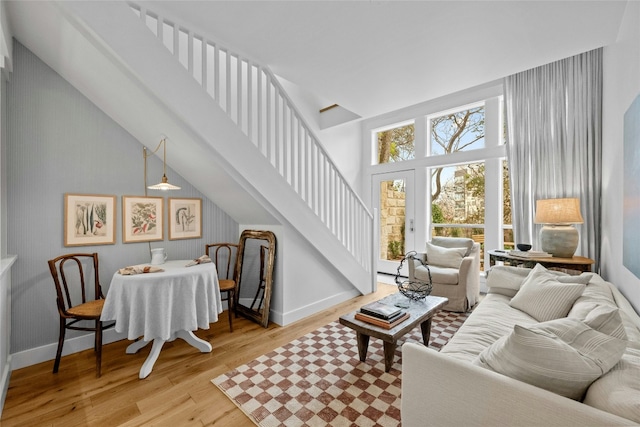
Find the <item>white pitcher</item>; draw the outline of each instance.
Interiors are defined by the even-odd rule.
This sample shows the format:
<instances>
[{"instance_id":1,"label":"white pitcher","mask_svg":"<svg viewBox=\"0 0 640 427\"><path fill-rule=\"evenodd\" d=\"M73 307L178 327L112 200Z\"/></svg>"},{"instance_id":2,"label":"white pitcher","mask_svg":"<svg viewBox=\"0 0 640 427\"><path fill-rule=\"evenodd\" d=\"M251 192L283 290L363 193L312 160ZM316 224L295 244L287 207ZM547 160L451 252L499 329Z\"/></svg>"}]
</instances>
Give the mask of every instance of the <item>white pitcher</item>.
<instances>
[{"instance_id":1,"label":"white pitcher","mask_svg":"<svg viewBox=\"0 0 640 427\"><path fill-rule=\"evenodd\" d=\"M151 250L152 255L151 258L151 264L153 265L157 265L162 264L166 261L167 257L167 255L164 248L157 248Z\"/></svg>"}]
</instances>

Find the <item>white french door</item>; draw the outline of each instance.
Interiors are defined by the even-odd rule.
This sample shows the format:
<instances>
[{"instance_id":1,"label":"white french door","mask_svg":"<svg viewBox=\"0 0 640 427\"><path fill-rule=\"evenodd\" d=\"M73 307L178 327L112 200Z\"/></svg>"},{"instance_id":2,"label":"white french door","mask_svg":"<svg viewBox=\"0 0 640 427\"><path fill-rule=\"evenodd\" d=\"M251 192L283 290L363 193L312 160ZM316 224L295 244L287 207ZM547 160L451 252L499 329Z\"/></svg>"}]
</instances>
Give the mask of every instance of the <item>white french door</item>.
<instances>
[{"instance_id":1,"label":"white french door","mask_svg":"<svg viewBox=\"0 0 640 427\"><path fill-rule=\"evenodd\" d=\"M378 217L378 244L376 249L377 257L377 269L379 273L396 274L399 265L405 253L414 248L415 225L414 220L415 210L414 170L376 174L372 176L372 193L373 206L377 207ZM408 275L408 270L405 263L402 270L403 275Z\"/></svg>"}]
</instances>

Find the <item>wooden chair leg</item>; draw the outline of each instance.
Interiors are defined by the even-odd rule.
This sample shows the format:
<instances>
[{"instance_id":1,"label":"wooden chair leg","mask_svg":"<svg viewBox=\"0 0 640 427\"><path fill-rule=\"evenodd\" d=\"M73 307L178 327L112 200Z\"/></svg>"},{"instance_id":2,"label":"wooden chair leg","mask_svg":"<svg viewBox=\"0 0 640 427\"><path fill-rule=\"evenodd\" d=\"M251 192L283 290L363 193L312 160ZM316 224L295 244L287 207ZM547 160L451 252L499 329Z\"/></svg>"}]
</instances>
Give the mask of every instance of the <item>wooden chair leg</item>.
<instances>
[{"instance_id":1,"label":"wooden chair leg","mask_svg":"<svg viewBox=\"0 0 640 427\"><path fill-rule=\"evenodd\" d=\"M232 314L233 308L234 292L233 290L229 290L227 294L228 296L228 314L229 320L230 332L233 332L232 318L233 318Z\"/></svg>"},{"instance_id":2,"label":"wooden chair leg","mask_svg":"<svg viewBox=\"0 0 640 427\"><path fill-rule=\"evenodd\" d=\"M65 319L61 317L60 320L60 328L58 344L53 370L53 373L57 373L59 368L62 350L65 336L66 328L65 329L66 323Z\"/></svg>"},{"instance_id":3,"label":"wooden chair leg","mask_svg":"<svg viewBox=\"0 0 640 427\"><path fill-rule=\"evenodd\" d=\"M100 320L96 320L96 337L95 341L96 351L96 376L98 379L101 375L101 367L102 345L102 323Z\"/></svg>"}]
</instances>

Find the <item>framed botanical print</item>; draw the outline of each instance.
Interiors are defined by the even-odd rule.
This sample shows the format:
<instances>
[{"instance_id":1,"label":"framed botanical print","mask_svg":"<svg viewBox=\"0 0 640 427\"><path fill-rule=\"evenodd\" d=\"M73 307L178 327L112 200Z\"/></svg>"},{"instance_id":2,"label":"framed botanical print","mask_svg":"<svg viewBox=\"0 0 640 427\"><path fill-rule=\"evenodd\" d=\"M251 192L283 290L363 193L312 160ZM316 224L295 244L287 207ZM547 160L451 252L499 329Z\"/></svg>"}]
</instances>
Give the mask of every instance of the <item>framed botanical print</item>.
<instances>
[{"instance_id":1,"label":"framed botanical print","mask_svg":"<svg viewBox=\"0 0 640 427\"><path fill-rule=\"evenodd\" d=\"M158 241L164 239L163 230L163 204L164 199L160 197L148 197L122 196L123 222L123 243Z\"/></svg>"},{"instance_id":2,"label":"framed botanical print","mask_svg":"<svg viewBox=\"0 0 640 427\"><path fill-rule=\"evenodd\" d=\"M198 198L169 198L169 240L200 238L202 237L202 199Z\"/></svg>"},{"instance_id":3,"label":"framed botanical print","mask_svg":"<svg viewBox=\"0 0 640 427\"><path fill-rule=\"evenodd\" d=\"M115 233L116 227L116 196L106 195L76 194L64 194L64 246L80 246L110 244L115 244L116 237Z\"/></svg>"}]
</instances>

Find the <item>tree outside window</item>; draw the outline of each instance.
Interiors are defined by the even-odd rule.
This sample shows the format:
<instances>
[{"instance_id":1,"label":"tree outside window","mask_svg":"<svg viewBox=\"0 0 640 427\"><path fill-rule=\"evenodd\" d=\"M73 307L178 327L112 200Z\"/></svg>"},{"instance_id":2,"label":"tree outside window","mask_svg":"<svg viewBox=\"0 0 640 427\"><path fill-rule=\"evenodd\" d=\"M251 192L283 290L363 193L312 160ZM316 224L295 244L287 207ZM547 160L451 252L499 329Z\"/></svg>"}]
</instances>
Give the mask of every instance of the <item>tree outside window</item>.
<instances>
[{"instance_id":1,"label":"tree outside window","mask_svg":"<svg viewBox=\"0 0 640 427\"><path fill-rule=\"evenodd\" d=\"M408 160L415 159L414 128L414 123L379 132L377 132L378 154L378 164L397 162Z\"/></svg>"}]
</instances>

